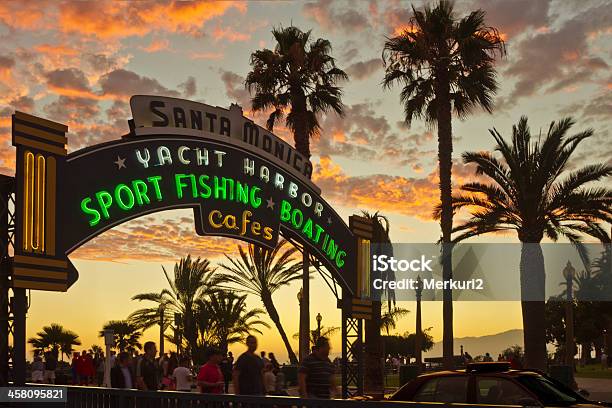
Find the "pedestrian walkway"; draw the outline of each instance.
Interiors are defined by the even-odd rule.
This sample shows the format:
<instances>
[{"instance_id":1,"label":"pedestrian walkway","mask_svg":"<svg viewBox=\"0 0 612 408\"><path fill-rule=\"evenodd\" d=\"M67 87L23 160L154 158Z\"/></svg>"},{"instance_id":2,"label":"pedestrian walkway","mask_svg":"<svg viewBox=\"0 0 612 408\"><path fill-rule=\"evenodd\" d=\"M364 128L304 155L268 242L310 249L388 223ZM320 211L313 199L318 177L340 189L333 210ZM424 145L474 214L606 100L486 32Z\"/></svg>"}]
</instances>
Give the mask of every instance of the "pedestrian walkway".
<instances>
[{"instance_id":1,"label":"pedestrian walkway","mask_svg":"<svg viewBox=\"0 0 612 408\"><path fill-rule=\"evenodd\" d=\"M584 389L590 393L589 399L597 401L601 401L612 402L612 379L591 378L587 378L578 377L576 380L578 384L579 388Z\"/></svg>"}]
</instances>

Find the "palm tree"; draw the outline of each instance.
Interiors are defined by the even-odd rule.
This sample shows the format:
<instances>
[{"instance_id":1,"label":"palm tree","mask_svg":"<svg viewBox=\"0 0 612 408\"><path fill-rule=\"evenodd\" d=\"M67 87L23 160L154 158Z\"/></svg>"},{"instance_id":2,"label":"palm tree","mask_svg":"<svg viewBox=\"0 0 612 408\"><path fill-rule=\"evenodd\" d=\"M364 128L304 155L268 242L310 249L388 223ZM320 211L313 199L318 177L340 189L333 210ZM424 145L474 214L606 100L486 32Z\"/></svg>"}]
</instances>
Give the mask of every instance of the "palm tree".
<instances>
[{"instance_id":1,"label":"palm tree","mask_svg":"<svg viewBox=\"0 0 612 408\"><path fill-rule=\"evenodd\" d=\"M222 351L226 352L230 344L242 341L250 334L254 332L261 334L258 326L269 327L269 325L258 318L264 312L260 309L255 309L247 310L246 299L246 295L240 296L228 291L218 291L211 295L208 300L200 300L199 309L208 311L210 318L205 322L208 326L213 338Z\"/></svg>"},{"instance_id":2,"label":"palm tree","mask_svg":"<svg viewBox=\"0 0 612 408\"><path fill-rule=\"evenodd\" d=\"M541 135L533 142L526 117L522 117L517 125L513 126L511 145L494 129L489 131L498 145L494 149L502 155L500 160L492 152L467 152L463 154L463 163L476 165L476 174L486 177L486 182L470 182L461 187L462 193L453 197L453 211L468 206L471 218L452 230L458 234L453 241L460 241L473 236L502 231L515 230L522 245L520 271L521 292L526 366L545 370L546 362L545 310L545 278L544 261L540 243L545 236L555 241L562 235L578 246L583 235L592 236L603 242L610 242L610 237L598 221L612 222L612 190L605 187L585 187L589 183L604 179L612 175L612 166L601 164L591 164L570 172L562 179L561 174L569 170L569 160L580 143L593 135L592 129L572 135L568 134L575 122L570 118L551 123L546 135Z\"/></svg>"},{"instance_id":3,"label":"palm tree","mask_svg":"<svg viewBox=\"0 0 612 408\"><path fill-rule=\"evenodd\" d=\"M157 303L156 307L145 308L137 310L130 314L127 320L134 324L143 331L159 324L160 336L160 347L159 354L164 355L164 338L166 330L171 327L171 323L174 318L173 312L169 306L169 292L165 289L158 293L152 292L139 294L132 297L132 300L149 301Z\"/></svg>"},{"instance_id":4,"label":"palm tree","mask_svg":"<svg viewBox=\"0 0 612 408\"><path fill-rule=\"evenodd\" d=\"M132 300L155 302L156 306L138 310L131 314L129 319L143 330L159 323L160 306L164 314L164 323L163 332L167 329L174 318L174 313L179 313L182 317L182 326L183 334L189 349L197 345L198 332L196 321L197 310L193 307L197 300L201 299L217 290L220 282L220 277L214 273L216 269L211 267L209 260L198 258L194 260L188 255L175 264L172 278L162 265L162 269L170 289L164 289L159 293L146 293L135 295Z\"/></svg>"},{"instance_id":5,"label":"palm tree","mask_svg":"<svg viewBox=\"0 0 612 408\"><path fill-rule=\"evenodd\" d=\"M141 350L142 346L139 340L143 333L139 331L138 326L126 320L113 320L106 323L103 328L99 333L99 337L104 337L104 330L113 330L113 347L117 348L121 352L127 352L131 354L135 354L137 350Z\"/></svg>"},{"instance_id":6,"label":"palm tree","mask_svg":"<svg viewBox=\"0 0 612 408\"><path fill-rule=\"evenodd\" d=\"M323 39L311 40L311 31L304 32L293 26L275 29L271 32L277 43L274 50L266 49L254 51L251 55L250 63L253 69L246 77L245 84L249 92L255 91L255 95L252 99L252 109L257 112L273 109L267 121L267 127L271 132L276 124L285 117L286 126L293 132L296 149L305 157L310 158L309 139L319 133L320 127L317 115L332 110L341 115L344 107L341 100L342 92L337 83L348 78L347 74L335 65L335 60L330 54L332 49L330 41Z\"/></svg>"},{"instance_id":7,"label":"palm tree","mask_svg":"<svg viewBox=\"0 0 612 408\"><path fill-rule=\"evenodd\" d=\"M220 267L230 272L221 276L222 280L236 284L236 290L256 296L260 298L268 315L275 325L286 347L291 364L297 364L298 360L289 342L285 331L281 323L279 314L273 301L272 295L280 288L288 285L292 282L301 279L302 273L302 262L298 262L294 259L297 252L295 247L285 248L287 241L281 240L272 250L251 244L248 246L248 255L242 246L238 246L239 258L231 258L225 255L230 264L220 264Z\"/></svg>"},{"instance_id":8,"label":"palm tree","mask_svg":"<svg viewBox=\"0 0 612 408\"><path fill-rule=\"evenodd\" d=\"M347 73L335 66L335 60L330 54L332 49L330 41L320 38L311 42L311 31L304 32L293 26L275 29L271 32L277 43L274 50L266 49L254 51L251 55L250 63L253 70L246 76L245 85L250 93L256 92L251 102L253 111L264 111L272 109L266 124L268 130L273 131L274 125L285 117L285 124L293 133L296 150L306 158L310 158L310 138L318 134L320 130L318 114L333 111L342 116L344 108L341 100L342 92L337 83L348 78ZM300 329L303 334L300 343L300 354L305 353L306 336L309 326L309 293L310 268L308 251L304 248L303 255L302 300L300 306Z\"/></svg>"},{"instance_id":9,"label":"palm tree","mask_svg":"<svg viewBox=\"0 0 612 408\"><path fill-rule=\"evenodd\" d=\"M396 324L399 319L409 314L411 312L407 309L398 307L392 307L391 309L387 309L383 314L381 318L381 329L384 329L388 336L390 331L396 328Z\"/></svg>"},{"instance_id":10,"label":"palm tree","mask_svg":"<svg viewBox=\"0 0 612 408\"><path fill-rule=\"evenodd\" d=\"M453 213L451 205L452 189L451 179L452 167L452 111L460 118L465 118L478 105L488 112L492 112L493 102L492 97L497 90L496 73L493 66L496 53L505 54L504 42L497 30L485 25L485 12L479 9L460 19L455 15L452 1L442 0L435 8L425 7L421 10L413 9L413 15L409 22L409 27L397 36L388 38L384 45L383 58L386 69L383 85L388 88L397 83L402 86L400 98L404 106L405 120L409 125L414 118L423 118L429 125L437 126L440 201L442 206L442 212L440 220L441 230L443 279L448 280L452 279L450 248ZM445 367L451 368L453 364L452 294L450 289L443 292L443 351Z\"/></svg>"},{"instance_id":11,"label":"palm tree","mask_svg":"<svg viewBox=\"0 0 612 408\"><path fill-rule=\"evenodd\" d=\"M56 323L53 323L48 326L44 326L42 330L37 333L37 337L33 337L28 340L29 345L30 344L37 350L45 352L50 350L56 353L61 352L62 361L64 354L70 356L73 351L73 345L81 345L81 341L79 339L77 334L71 331L66 329L61 325Z\"/></svg>"}]
</instances>

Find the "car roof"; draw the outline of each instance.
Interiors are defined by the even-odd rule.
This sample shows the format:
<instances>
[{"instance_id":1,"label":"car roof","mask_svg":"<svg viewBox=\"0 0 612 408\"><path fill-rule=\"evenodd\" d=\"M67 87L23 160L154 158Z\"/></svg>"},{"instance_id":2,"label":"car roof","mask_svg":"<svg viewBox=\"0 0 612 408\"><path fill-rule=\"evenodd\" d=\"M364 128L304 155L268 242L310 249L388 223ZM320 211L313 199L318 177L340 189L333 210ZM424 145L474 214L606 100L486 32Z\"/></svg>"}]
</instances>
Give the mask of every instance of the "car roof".
<instances>
[{"instance_id":1,"label":"car roof","mask_svg":"<svg viewBox=\"0 0 612 408\"><path fill-rule=\"evenodd\" d=\"M509 376L528 375L532 375L537 376L541 375L539 372L531 370L525 370L515 369L495 371L466 371L464 368L459 370L449 370L441 371L419 375L418 378L429 378L443 376L456 376L469 374L473 374L493 376Z\"/></svg>"}]
</instances>

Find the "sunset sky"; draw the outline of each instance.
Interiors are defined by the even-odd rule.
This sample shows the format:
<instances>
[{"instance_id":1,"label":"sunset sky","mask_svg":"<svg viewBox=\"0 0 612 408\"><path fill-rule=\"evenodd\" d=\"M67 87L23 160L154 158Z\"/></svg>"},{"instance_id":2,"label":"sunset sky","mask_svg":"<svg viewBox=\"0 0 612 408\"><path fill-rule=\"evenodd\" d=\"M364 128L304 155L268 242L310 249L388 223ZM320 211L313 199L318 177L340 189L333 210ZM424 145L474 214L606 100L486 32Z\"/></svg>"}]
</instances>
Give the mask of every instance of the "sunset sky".
<instances>
[{"instance_id":1,"label":"sunset sky","mask_svg":"<svg viewBox=\"0 0 612 408\"><path fill-rule=\"evenodd\" d=\"M322 189L323 195L345 219L361 210L380 211L390 219L393 242L434 242L439 238L439 228L430 215L438 199L436 133L417 120L408 128L403 122L403 109L399 102L399 89L383 90L381 53L385 37L401 31L411 16L410 4L420 7L422 2L369 0L335 2L322 0L313 2L83 2L0 1L0 170L5 174L14 175L15 152L10 140L10 115L17 109L69 125L69 151L117 138L128 131L129 97L137 93L181 97L223 107L238 102L251 117L249 95L243 84L252 50L274 47L272 27L294 25L331 41L338 66L351 77L344 85L345 117L321 117L322 133L312 144L315 183ZM457 160L465 150L490 150L494 145L487 129L495 127L505 136L522 115L528 115L534 135L551 121L571 114L577 121L575 132L593 127L596 135L578 150L575 165L611 161L612 101L612 1L488 0L457 1L456 10L459 15L481 7L487 12L487 24L498 28L507 42L507 58L498 64L500 88L493 115L478 111L466 121L453 121L455 164L452 177L456 186L469 178L472 171ZM67 293L33 292L27 321L29 338L44 325L57 322L78 333L86 347L103 342L96 336L105 321L126 318L134 310L145 305L129 300L136 293L161 290L166 285L161 266L171 269L175 261L187 254L218 260L222 254L234 250L239 241L196 236L191 210L177 210L140 218L108 231L70 255L81 277ZM481 336L521 327L519 303L462 303L455 304L455 336ZM312 282L311 322L321 312L324 326L340 326L340 311L335 308L335 298L318 275ZM299 283L275 294L283 324L290 335L298 331L297 295ZM441 303L429 303L424 306L423 323L438 341L441 337ZM261 348L276 353L283 361L287 357L276 329L266 330ZM414 312L400 322L397 332L414 331ZM515 241L510 237L482 237L480 241ZM275 133L291 142L289 132L281 126ZM156 330L145 332L145 339L158 339ZM249 306L262 307L260 300L249 298ZM260 125L266 122L264 116L252 116ZM336 352L340 352L339 335L333 342ZM399 305L414 311L413 303Z\"/></svg>"}]
</instances>

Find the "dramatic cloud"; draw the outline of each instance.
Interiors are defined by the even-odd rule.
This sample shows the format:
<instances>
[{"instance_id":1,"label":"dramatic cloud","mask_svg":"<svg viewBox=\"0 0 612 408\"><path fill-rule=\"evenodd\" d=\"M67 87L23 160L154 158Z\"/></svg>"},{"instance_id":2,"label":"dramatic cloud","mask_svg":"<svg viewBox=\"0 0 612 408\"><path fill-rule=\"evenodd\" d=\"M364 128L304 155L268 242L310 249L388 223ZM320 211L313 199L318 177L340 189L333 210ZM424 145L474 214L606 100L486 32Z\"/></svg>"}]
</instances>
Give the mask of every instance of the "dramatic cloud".
<instances>
[{"instance_id":1,"label":"dramatic cloud","mask_svg":"<svg viewBox=\"0 0 612 408\"><path fill-rule=\"evenodd\" d=\"M45 114L49 119L63 123L89 121L97 117L100 111L97 100L86 98L61 95L56 100L46 105L43 109Z\"/></svg>"},{"instance_id":2,"label":"dramatic cloud","mask_svg":"<svg viewBox=\"0 0 612 408\"><path fill-rule=\"evenodd\" d=\"M212 33L214 39L218 41L221 40L226 40L230 42L247 41L251 39L251 34L247 33L243 33L236 31L229 27L224 28L217 26Z\"/></svg>"},{"instance_id":3,"label":"dramatic cloud","mask_svg":"<svg viewBox=\"0 0 612 408\"><path fill-rule=\"evenodd\" d=\"M89 86L89 82L82 70L75 68L68 68L66 69L60 69L51 71L44 74L45 78L46 78L48 87L54 92L61 95L72 96L90 95L91 91Z\"/></svg>"},{"instance_id":4,"label":"dramatic cloud","mask_svg":"<svg viewBox=\"0 0 612 408\"><path fill-rule=\"evenodd\" d=\"M221 79L225 87L226 94L231 101L236 103L242 107L245 111L250 109L251 103L251 98L248 91L245 89L244 82L244 77L241 76L233 72L220 69Z\"/></svg>"},{"instance_id":5,"label":"dramatic cloud","mask_svg":"<svg viewBox=\"0 0 612 408\"><path fill-rule=\"evenodd\" d=\"M379 57L365 61L357 62L347 67L345 71L349 75L350 79L356 79L360 80L365 79L369 77L376 72L382 68L382 61Z\"/></svg>"},{"instance_id":6,"label":"dramatic cloud","mask_svg":"<svg viewBox=\"0 0 612 408\"><path fill-rule=\"evenodd\" d=\"M193 76L189 76L186 81L178 85L178 87L182 92L184 97L189 98L194 96L197 92L197 87L195 78Z\"/></svg>"},{"instance_id":7,"label":"dramatic cloud","mask_svg":"<svg viewBox=\"0 0 612 408\"><path fill-rule=\"evenodd\" d=\"M102 76L99 82L103 94L115 97L127 98L136 94L155 94L167 96L172 96L176 97L181 95L178 91L168 89L162 85L155 79L139 75L135 72L123 69L116 69Z\"/></svg>"},{"instance_id":8,"label":"dramatic cloud","mask_svg":"<svg viewBox=\"0 0 612 408\"><path fill-rule=\"evenodd\" d=\"M12 57L4 55L0 55L0 69L9 69L15 66L15 61Z\"/></svg>"},{"instance_id":9,"label":"dramatic cloud","mask_svg":"<svg viewBox=\"0 0 612 408\"><path fill-rule=\"evenodd\" d=\"M236 249L237 242L231 239L216 237L204 237L196 235L193 218L185 215L189 212L184 209L171 218L166 217L162 220L157 216L146 216L128 222L103 233L77 250L71 257L79 259L114 261L139 260L162 262L171 259L179 259L188 254L195 256L211 258L233 253ZM111 247L113 252L108 252Z\"/></svg>"},{"instance_id":10,"label":"dramatic cloud","mask_svg":"<svg viewBox=\"0 0 612 408\"><path fill-rule=\"evenodd\" d=\"M242 2L225 1L221 2L213 1L186 2L178 1L101 2L95 1L63 2L59 8L59 28L65 32L92 35L101 38L123 38L133 36L143 36L149 33L164 31L175 33L185 33L196 36L201 36L203 25L208 21L223 14L230 9L235 8L246 12L246 3Z\"/></svg>"},{"instance_id":11,"label":"dramatic cloud","mask_svg":"<svg viewBox=\"0 0 612 408\"><path fill-rule=\"evenodd\" d=\"M582 13L563 22L558 29L539 32L534 33L513 47L512 51L515 56L512 63L505 71L506 75L517 78L517 82L508 99L516 103L517 98L534 94L540 92L553 92L565 89L570 90L583 83L596 80L599 73L609 73L609 66L602 58L593 54L595 50L591 45L592 39L603 30L609 30L612 19L612 3L606 3L586 10Z\"/></svg>"},{"instance_id":12,"label":"dramatic cloud","mask_svg":"<svg viewBox=\"0 0 612 408\"><path fill-rule=\"evenodd\" d=\"M104 54L89 54L85 56L85 61L91 69L95 72L102 73L106 73L112 70L118 68L121 64L128 61L122 61L117 57Z\"/></svg>"},{"instance_id":13,"label":"dramatic cloud","mask_svg":"<svg viewBox=\"0 0 612 408\"><path fill-rule=\"evenodd\" d=\"M474 0L466 9L467 12L480 8L486 11L486 24L496 28L504 35L506 40L525 32L526 29L532 28L544 30L548 23L549 11L551 0L514 0L510 1L500 0Z\"/></svg>"},{"instance_id":14,"label":"dramatic cloud","mask_svg":"<svg viewBox=\"0 0 612 408\"><path fill-rule=\"evenodd\" d=\"M368 17L356 9L360 4L359 2L351 3L351 7L340 7L334 8L332 0L319 0L304 4L302 9L305 16L314 20L322 27L332 32L338 29L348 33L352 33L363 30L369 26Z\"/></svg>"},{"instance_id":15,"label":"dramatic cloud","mask_svg":"<svg viewBox=\"0 0 612 408\"><path fill-rule=\"evenodd\" d=\"M170 44L169 40L165 39L155 39L147 46L142 48L145 51L151 53L157 52L168 49Z\"/></svg>"},{"instance_id":16,"label":"dramatic cloud","mask_svg":"<svg viewBox=\"0 0 612 408\"><path fill-rule=\"evenodd\" d=\"M313 180L324 192L327 199L337 204L353 208L361 208L416 217L423 220L431 220L434 207L439 203L439 194L437 170L422 178L410 178L380 174L364 176L348 176L341 167L336 164L327 156L322 156L313 173ZM472 178L473 170L461 164L455 163L453 171L455 185L459 185Z\"/></svg>"},{"instance_id":17,"label":"dramatic cloud","mask_svg":"<svg viewBox=\"0 0 612 408\"><path fill-rule=\"evenodd\" d=\"M402 165L415 165L429 152L421 149L419 139L424 138L430 141L431 133L420 134L396 133L385 116L377 112L376 105L369 102L345 106L345 115L341 117L331 114L324 117L321 122L322 131L320 137L315 141L313 150L317 153L324 156L336 155L361 160L371 160Z\"/></svg>"}]
</instances>

